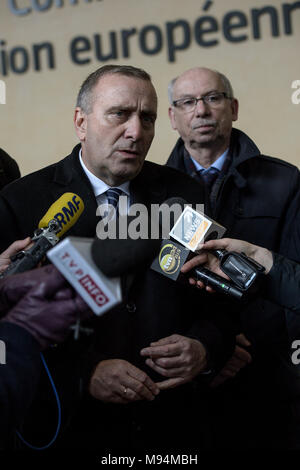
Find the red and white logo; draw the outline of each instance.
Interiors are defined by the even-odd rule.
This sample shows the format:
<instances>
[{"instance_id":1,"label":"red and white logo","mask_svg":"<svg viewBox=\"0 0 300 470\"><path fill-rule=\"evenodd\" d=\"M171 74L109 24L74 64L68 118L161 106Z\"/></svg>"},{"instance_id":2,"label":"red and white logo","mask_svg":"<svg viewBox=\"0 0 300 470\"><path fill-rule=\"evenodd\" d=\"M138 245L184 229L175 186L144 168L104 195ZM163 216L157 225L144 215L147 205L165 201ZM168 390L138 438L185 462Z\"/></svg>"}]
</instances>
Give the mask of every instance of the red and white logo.
<instances>
[{"instance_id":1,"label":"red and white logo","mask_svg":"<svg viewBox=\"0 0 300 470\"><path fill-rule=\"evenodd\" d=\"M94 281L91 277L90 275L86 274L81 279L80 277L79 282L88 294L95 302L99 307L104 306L107 302L108 304L109 300L102 290L100 288Z\"/></svg>"}]
</instances>

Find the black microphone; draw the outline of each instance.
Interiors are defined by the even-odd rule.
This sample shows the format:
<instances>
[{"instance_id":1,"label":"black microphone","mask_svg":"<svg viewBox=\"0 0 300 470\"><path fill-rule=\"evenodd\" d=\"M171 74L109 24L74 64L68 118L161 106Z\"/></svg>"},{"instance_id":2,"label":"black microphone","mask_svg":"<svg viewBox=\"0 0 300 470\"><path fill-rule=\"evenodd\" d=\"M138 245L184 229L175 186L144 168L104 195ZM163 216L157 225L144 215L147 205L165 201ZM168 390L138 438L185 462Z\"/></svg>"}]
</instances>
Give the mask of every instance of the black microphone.
<instances>
[{"instance_id":1,"label":"black microphone","mask_svg":"<svg viewBox=\"0 0 300 470\"><path fill-rule=\"evenodd\" d=\"M161 244L161 239L138 239L134 240L129 238L127 239L107 239L103 240L95 239L92 244L91 249L91 253L93 260L97 266L106 276L111 277L121 276L123 275L139 269L143 266L150 264L159 251Z\"/></svg>"},{"instance_id":2,"label":"black microphone","mask_svg":"<svg viewBox=\"0 0 300 470\"><path fill-rule=\"evenodd\" d=\"M191 277L195 278L195 279L203 282L205 286L209 286L218 291L227 294L231 295L237 299L241 299L243 296L243 292L241 291L231 283L227 281L222 277L212 272L205 268L194 268L191 272Z\"/></svg>"}]
</instances>

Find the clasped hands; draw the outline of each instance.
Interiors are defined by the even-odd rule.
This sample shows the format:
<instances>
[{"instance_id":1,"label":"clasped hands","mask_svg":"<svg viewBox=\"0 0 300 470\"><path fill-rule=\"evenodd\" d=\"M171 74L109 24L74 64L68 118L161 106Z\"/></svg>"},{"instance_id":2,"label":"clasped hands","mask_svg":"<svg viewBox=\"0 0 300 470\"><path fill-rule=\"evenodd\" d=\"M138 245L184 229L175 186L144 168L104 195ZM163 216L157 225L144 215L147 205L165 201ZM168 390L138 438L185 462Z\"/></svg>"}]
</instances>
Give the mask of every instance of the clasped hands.
<instances>
[{"instance_id":1,"label":"clasped hands","mask_svg":"<svg viewBox=\"0 0 300 470\"><path fill-rule=\"evenodd\" d=\"M131 402L142 400L154 400L161 390L173 388L190 381L197 375L206 368L207 363L206 356L206 350L202 343L197 340L176 334L151 343L150 346L145 348L140 351L141 356L145 357L146 364L152 369L161 375L164 380L155 383L146 373L125 360L117 359L104 360L99 362L92 376L90 383L90 392L93 397L105 402L124 404Z\"/></svg>"}]
</instances>

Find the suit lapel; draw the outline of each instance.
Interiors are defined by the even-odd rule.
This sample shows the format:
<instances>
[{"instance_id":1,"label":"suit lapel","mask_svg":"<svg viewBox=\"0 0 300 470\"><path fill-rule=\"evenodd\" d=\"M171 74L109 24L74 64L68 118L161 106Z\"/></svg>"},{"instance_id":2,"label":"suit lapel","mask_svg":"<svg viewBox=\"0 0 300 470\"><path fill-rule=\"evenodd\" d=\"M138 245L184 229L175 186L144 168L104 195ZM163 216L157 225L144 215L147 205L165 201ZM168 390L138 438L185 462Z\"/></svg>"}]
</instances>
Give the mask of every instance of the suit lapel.
<instances>
[{"instance_id":1,"label":"suit lapel","mask_svg":"<svg viewBox=\"0 0 300 470\"><path fill-rule=\"evenodd\" d=\"M96 232L96 226L99 219L96 215L97 204L92 187L86 175L82 169L79 159L80 144L73 149L72 153L58 164L54 175L53 188L53 200L56 201L58 192L56 188L61 187L61 195L65 192L71 192L77 194L82 200L84 204L84 211L76 223L70 230L67 235L77 236L94 237Z\"/></svg>"}]
</instances>

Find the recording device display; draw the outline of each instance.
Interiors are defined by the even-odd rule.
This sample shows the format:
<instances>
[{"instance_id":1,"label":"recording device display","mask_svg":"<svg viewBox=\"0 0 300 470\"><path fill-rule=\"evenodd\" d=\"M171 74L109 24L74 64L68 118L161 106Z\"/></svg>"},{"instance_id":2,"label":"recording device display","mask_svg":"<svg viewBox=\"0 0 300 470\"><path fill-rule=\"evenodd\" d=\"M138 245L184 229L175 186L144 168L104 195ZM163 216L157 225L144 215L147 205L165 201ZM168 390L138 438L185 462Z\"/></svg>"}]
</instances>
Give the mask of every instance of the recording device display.
<instances>
[{"instance_id":1,"label":"recording device display","mask_svg":"<svg viewBox=\"0 0 300 470\"><path fill-rule=\"evenodd\" d=\"M43 259L48 250L58 243L61 236L74 225L80 216L84 209L84 204L81 198L77 195L73 193L67 192L62 195L57 201L52 204L39 223L38 229L36 229L32 238L33 245L28 250L23 250L11 257L11 263L4 272L0 274L0 279L17 273L21 273L30 270L37 266L39 262Z\"/></svg>"}]
</instances>

